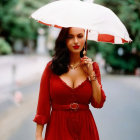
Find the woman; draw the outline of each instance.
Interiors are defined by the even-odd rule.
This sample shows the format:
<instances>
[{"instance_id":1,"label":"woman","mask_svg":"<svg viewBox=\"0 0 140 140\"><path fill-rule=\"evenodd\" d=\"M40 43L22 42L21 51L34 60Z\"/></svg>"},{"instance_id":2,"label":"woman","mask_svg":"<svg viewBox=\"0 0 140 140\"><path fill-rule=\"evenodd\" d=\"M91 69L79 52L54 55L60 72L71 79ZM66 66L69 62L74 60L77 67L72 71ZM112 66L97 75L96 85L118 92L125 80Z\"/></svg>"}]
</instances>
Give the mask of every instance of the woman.
<instances>
[{"instance_id":1,"label":"woman","mask_svg":"<svg viewBox=\"0 0 140 140\"><path fill-rule=\"evenodd\" d=\"M36 115L33 121L37 123L36 132L36 140L43 140L42 132L45 124L47 124L45 135L45 140L99 140L99 137L96 125L93 117L88 105L90 102L93 107L98 108L103 107L106 97L101 84L101 79L99 67L97 63L92 61L89 57L83 57L84 46L85 42L85 30L81 28L70 27L72 28L62 28L62 29L55 43L55 52L54 56L52 60L48 62L41 79L37 110Z\"/></svg>"}]
</instances>

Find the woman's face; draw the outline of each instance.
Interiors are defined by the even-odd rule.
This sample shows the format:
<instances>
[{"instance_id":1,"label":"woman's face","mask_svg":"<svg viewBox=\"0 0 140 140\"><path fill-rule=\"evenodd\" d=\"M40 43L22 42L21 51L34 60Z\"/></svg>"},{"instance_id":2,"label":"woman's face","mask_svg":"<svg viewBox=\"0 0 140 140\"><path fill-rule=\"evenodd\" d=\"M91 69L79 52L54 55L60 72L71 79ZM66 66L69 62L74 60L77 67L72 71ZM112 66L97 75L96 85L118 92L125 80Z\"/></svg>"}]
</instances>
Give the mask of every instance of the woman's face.
<instances>
[{"instance_id":1,"label":"woman's face","mask_svg":"<svg viewBox=\"0 0 140 140\"><path fill-rule=\"evenodd\" d=\"M73 53L81 53L79 52L83 49L85 42L85 38L84 33L85 35L85 30L81 28L71 27L69 30L69 32L66 40L66 44L69 51Z\"/></svg>"}]
</instances>

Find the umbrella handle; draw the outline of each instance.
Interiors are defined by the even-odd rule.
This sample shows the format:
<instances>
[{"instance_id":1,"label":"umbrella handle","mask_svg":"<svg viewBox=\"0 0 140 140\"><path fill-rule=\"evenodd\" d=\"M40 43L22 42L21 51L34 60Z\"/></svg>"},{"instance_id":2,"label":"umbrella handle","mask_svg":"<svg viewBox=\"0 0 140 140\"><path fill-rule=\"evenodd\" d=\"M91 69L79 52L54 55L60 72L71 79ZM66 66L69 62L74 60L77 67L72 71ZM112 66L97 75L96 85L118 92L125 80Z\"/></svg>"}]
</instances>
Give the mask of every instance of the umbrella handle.
<instances>
[{"instance_id":1,"label":"umbrella handle","mask_svg":"<svg viewBox=\"0 0 140 140\"><path fill-rule=\"evenodd\" d=\"M86 31L86 39L85 43L86 45L84 47L83 55L86 56L87 52L87 42L88 32L88 28Z\"/></svg>"}]
</instances>

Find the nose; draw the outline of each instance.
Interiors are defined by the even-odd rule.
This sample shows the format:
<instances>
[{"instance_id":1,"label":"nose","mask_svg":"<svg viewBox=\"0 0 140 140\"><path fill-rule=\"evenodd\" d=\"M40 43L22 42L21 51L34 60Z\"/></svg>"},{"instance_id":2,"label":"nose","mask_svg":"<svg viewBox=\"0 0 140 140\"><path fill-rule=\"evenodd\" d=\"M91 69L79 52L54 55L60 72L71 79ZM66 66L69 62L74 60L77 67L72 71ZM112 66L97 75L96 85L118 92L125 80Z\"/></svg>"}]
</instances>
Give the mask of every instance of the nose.
<instances>
[{"instance_id":1,"label":"nose","mask_svg":"<svg viewBox=\"0 0 140 140\"><path fill-rule=\"evenodd\" d=\"M76 36L74 39L74 43L77 44L78 42L78 40Z\"/></svg>"}]
</instances>

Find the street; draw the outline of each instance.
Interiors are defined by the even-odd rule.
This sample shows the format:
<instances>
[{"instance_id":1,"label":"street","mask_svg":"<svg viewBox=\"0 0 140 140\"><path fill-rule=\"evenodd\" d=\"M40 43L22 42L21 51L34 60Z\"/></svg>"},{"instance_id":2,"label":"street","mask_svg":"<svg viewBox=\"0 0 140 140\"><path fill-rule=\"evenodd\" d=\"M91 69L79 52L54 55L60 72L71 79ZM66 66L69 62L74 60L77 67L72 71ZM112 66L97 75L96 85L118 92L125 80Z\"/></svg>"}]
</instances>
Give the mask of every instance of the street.
<instances>
[{"instance_id":1,"label":"street","mask_svg":"<svg viewBox=\"0 0 140 140\"><path fill-rule=\"evenodd\" d=\"M96 109L92 109L92 112L96 121L100 136L101 140L139 140L140 134L139 132L140 128L140 88L139 84L140 82L140 78L132 76L121 76L117 75L115 76L105 76L102 81L103 85L103 88L106 94L107 98L103 108L100 110Z\"/></svg>"},{"instance_id":2,"label":"street","mask_svg":"<svg viewBox=\"0 0 140 140\"><path fill-rule=\"evenodd\" d=\"M100 137L100 140L139 140L140 134L139 132L140 128L140 88L139 84L140 82L140 78L138 77L132 76L110 75L103 75L102 78L102 85L107 97L103 108L99 109L94 108L90 106L93 115L96 122ZM6 131L7 136L2 138L4 140L35 140L35 130L36 124L31 120L34 118L36 107L37 102L38 92L33 92L33 88L32 87L32 92L27 99L26 102L21 105L20 110L16 108L12 110L11 114L9 114L10 118L13 117L13 120L6 125L1 127L3 127L3 131ZM8 125L14 126L13 127L13 129L7 129ZM5 120L6 122L6 117Z\"/></svg>"}]
</instances>

